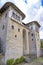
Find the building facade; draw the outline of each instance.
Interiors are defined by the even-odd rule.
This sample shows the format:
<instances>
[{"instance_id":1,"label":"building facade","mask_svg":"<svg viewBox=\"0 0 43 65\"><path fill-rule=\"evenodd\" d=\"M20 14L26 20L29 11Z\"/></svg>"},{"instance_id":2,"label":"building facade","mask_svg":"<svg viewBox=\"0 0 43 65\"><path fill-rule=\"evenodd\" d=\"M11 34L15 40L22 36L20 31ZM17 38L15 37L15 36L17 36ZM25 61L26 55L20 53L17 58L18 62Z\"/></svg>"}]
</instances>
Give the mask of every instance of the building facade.
<instances>
[{"instance_id":1,"label":"building facade","mask_svg":"<svg viewBox=\"0 0 43 65\"><path fill-rule=\"evenodd\" d=\"M37 21L33 21L29 23L25 24L26 23L22 23L22 21L25 17L24 13L19 9L18 8L18 7L13 4L14 3L8 2L7 3L6 2L0 10L0 55L2 55L2 57L6 63L7 59L14 58L15 59L22 56L32 54L36 55L38 58L40 55L40 40L39 31L40 25Z\"/></svg>"}]
</instances>

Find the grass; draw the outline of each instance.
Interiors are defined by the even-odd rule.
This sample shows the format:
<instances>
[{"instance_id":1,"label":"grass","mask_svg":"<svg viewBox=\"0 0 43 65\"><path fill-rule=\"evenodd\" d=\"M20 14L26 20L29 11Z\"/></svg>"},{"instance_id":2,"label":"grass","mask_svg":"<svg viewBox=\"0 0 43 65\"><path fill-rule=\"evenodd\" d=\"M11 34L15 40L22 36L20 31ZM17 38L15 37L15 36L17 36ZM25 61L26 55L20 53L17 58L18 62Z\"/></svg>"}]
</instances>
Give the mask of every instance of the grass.
<instances>
[{"instance_id":1,"label":"grass","mask_svg":"<svg viewBox=\"0 0 43 65\"><path fill-rule=\"evenodd\" d=\"M43 63L43 57L38 57L40 58L35 59L36 62Z\"/></svg>"},{"instance_id":2,"label":"grass","mask_svg":"<svg viewBox=\"0 0 43 65\"><path fill-rule=\"evenodd\" d=\"M43 58L41 57L38 58L34 60L30 63L27 65L42 65L43 63Z\"/></svg>"}]
</instances>

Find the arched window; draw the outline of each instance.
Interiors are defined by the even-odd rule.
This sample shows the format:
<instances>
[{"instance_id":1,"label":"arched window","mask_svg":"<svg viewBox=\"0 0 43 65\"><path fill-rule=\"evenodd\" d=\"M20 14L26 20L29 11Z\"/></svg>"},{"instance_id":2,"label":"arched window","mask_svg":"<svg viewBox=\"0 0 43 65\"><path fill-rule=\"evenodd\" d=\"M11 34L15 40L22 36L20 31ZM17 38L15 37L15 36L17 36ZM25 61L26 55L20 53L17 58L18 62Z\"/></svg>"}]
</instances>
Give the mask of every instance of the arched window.
<instances>
[{"instance_id":1,"label":"arched window","mask_svg":"<svg viewBox=\"0 0 43 65\"><path fill-rule=\"evenodd\" d=\"M12 29L14 29L14 25L12 25Z\"/></svg>"}]
</instances>

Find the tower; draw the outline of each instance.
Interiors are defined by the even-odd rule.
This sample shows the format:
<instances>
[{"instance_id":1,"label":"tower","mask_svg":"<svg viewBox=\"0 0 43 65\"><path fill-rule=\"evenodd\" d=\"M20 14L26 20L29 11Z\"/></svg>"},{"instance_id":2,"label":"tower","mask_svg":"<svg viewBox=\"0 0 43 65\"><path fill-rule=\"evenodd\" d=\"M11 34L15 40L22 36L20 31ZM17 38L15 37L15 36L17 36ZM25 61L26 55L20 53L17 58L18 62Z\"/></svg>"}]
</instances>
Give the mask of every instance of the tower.
<instances>
[{"instance_id":1,"label":"tower","mask_svg":"<svg viewBox=\"0 0 43 65\"><path fill-rule=\"evenodd\" d=\"M0 10L0 54L4 57L0 59L4 59L3 58L5 59L2 61L6 62L8 60L6 59L13 58L15 59L23 55L23 48L21 47L23 47L22 43L23 45L22 35L22 31L23 27L21 26L23 26L22 21L25 17L25 14L14 4L10 2L6 2L2 7ZM11 51L11 49L12 49L12 50ZM19 53L19 51L20 51L20 52Z\"/></svg>"},{"instance_id":2,"label":"tower","mask_svg":"<svg viewBox=\"0 0 43 65\"><path fill-rule=\"evenodd\" d=\"M28 28L29 26L30 32L30 54L32 54L38 57L40 56L40 42L39 31L40 25L37 21L33 21L27 24Z\"/></svg>"}]
</instances>

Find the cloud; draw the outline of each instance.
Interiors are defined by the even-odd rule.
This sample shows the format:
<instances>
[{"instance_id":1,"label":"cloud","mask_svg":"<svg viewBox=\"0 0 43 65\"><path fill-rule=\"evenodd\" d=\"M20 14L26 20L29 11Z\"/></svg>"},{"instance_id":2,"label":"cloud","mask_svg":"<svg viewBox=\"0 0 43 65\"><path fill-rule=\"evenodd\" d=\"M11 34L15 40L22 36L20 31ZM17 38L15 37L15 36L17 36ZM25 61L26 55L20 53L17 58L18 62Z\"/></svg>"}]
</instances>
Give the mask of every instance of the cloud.
<instances>
[{"instance_id":1,"label":"cloud","mask_svg":"<svg viewBox=\"0 0 43 65\"><path fill-rule=\"evenodd\" d=\"M2 5L5 5L3 4L9 0L0 0L0 7L1 9Z\"/></svg>"},{"instance_id":2,"label":"cloud","mask_svg":"<svg viewBox=\"0 0 43 65\"><path fill-rule=\"evenodd\" d=\"M40 4L40 0L33 0L35 1L31 0L27 0L28 2L27 6L26 10L27 8L26 12L26 16L27 16L25 20L23 21L28 20L25 22L29 22L33 20L34 20L40 8L41 2Z\"/></svg>"},{"instance_id":3,"label":"cloud","mask_svg":"<svg viewBox=\"0 0 43 65\"><path fill-rule=\"evenodd\" d=\"M40 38L42 38L43 40L43 7L41 5L40 7L34 20L37 20L40 24L41 25L40 32Z\"/></svg>"},{"instance_id":4,"label":"cloud","mask_svg":"<svg viewBox=\"0 0 43 65\"><path fill-rule=\"evenodd\" d=\"M43 39L43 31L40 31L40 38Z\"/></svg>"},{"instance_id":5,"label":"cloud","mask_svg":"<svg viewBox=\"0 0 43 65\"><path fill-rule=\"evenodd\" d=\"M27 4L28 3L27 0L22 0Z\"/></svg>"}]
</instances>

